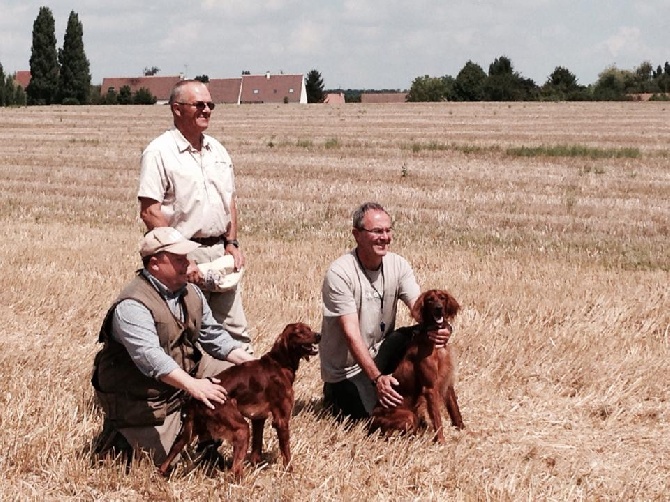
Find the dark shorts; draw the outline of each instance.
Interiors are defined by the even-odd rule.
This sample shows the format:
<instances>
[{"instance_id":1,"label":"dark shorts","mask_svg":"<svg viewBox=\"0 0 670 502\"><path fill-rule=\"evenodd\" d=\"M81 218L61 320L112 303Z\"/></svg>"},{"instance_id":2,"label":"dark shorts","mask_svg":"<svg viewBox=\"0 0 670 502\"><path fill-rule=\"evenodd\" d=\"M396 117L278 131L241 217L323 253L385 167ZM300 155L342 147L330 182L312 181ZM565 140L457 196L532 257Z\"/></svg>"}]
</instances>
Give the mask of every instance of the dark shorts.
<instances>
[{"instance_id":1,"label":"dark shorts","mask_svg":"<svg viewBox=\"0 0 670 502\"><path fill-rule=\"evenodd\" d=\"M352 377L335 383L324 383L323 389L324 399L324 404L334 415L358 420L368 418L377 401L376 390L374 384L362 371ZM412 326L398 329L388 334L380 346L379 351L374 359L375 363L382 374L389 374L393 372L404 355L408 344L411 339Z\"/></svg>"}]
</instances>

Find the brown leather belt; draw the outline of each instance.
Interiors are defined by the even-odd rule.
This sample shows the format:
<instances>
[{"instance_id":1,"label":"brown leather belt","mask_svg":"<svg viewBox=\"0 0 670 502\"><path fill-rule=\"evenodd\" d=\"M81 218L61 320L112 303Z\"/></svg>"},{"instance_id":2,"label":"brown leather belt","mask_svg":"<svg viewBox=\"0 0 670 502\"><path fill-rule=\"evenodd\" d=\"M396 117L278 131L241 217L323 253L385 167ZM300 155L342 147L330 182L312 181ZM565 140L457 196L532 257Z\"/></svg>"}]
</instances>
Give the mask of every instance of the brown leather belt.
<instances>
[{"instance_id":1,"label":"brown leather belt","mask_svg":"<svg viewBox=\"0 0 670 502\"><path fill-rule=\"evenodd\" d=\"M224 234L219 236L205 237L191 237L190 241L191 240L204 246L213 246L220 243L225 243L225 238Z\"/></svg>"}]
</instances>

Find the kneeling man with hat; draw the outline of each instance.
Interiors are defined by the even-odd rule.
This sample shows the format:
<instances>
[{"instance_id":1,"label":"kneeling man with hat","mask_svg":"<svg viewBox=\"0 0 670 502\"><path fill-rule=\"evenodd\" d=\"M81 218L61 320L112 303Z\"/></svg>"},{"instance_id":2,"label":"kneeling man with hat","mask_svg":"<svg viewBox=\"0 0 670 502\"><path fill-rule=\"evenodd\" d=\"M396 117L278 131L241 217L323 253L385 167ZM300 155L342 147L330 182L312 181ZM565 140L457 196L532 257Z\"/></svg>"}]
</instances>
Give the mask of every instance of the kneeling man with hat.
<instances>
[{"instance_id":1,"label":"kneeling man with hat","mask_svg":"<svg viewBox=\"0 0 670 502\"><path fill-rule=\"evenodd\" d=\"M99 334L99 341L104 345L95 357L92 381L96 395L105 414L104 426L95 449L98 454L145 451L157 466L163 462L181 426L180 411L183 398L188 394L211 408L226 401L226 391L213 376L229 366L254 359L215 319L200 289L187 281L188 260L186 255L199 247L198 243L186 239L172 227L157 227L146 234L140 242L140 253L144 266L121 292L108 311Z\"/></svg>"}]
</instances>

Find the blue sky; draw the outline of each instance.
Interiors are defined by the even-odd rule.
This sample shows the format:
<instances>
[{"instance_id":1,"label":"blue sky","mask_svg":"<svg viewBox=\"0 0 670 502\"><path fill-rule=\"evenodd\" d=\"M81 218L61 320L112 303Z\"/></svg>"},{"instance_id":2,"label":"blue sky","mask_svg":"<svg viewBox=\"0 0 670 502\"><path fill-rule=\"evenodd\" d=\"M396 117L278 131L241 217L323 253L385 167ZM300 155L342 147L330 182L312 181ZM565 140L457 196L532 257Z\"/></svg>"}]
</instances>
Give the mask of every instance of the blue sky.
<instances>
[{"instance_id":1,"label":"blue sky","mask_svg":"<svg viewBox=\"0 0 670 502\"><path fill-rule=\"evenodd\" d=\"M313 68L321 72L326 88L406 89L417 76L456 75L469 59L487 71L491 61L502 55L510 58L517 72L541 85L557 65L565 66L585 85L595 82L600 72L610 65L632 70L646 59L656 66L670 60L670 0L367 0L164 0L64 1L0 0L0 61L6 73L29 68L33 23L42 5L48 6L54 14L58 44L61 48L69 12L74 9L83 25L85 50L91 65L92 82L98 84L107 76L140 76L145 67L158 66L161 76L183 73L188 77L205 74L212 78L236 77L245 69L254 73L277 72L305 74Z\"/></svg>"}]
</instances>

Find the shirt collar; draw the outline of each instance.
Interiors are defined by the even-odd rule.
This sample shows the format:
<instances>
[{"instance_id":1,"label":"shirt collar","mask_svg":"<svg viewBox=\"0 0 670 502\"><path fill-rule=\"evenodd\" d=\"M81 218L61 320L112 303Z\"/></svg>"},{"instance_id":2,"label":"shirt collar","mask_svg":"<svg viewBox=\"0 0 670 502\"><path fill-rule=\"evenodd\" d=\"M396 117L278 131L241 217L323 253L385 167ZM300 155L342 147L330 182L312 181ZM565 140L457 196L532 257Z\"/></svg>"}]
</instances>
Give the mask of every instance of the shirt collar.
<instances>
[{"instance_id":1,"label":"shirt collar","mask_svg":"<svg viewBox=\"0 0 670 502\"><path fill-rule=\"evenodd\" d=\"M179 153L183 153L189 151L196 151L193 147L180 131L175 126L172 131ZM209 139L204 133L202 136L203 149L209 150L211 149Z\"/></svg>"}]
</instances>

